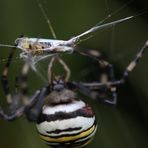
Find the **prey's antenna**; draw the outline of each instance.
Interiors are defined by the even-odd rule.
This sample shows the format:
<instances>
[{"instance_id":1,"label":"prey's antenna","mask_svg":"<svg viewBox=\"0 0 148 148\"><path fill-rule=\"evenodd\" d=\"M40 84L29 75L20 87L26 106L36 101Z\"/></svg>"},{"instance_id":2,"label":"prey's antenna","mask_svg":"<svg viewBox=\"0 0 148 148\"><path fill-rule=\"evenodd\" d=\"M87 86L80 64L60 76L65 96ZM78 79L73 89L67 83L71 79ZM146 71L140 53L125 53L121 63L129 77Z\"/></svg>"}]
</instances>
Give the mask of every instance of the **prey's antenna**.
<instances>
[{"instance_id":1,"label":"prey's antenna","mask_svg":"<svg viewBox=\"0 0 148 148\"><path fill-rule=\"evenodd\" d=\"M100 25L94 26L88 30L72 38L68 40L66 44L71 45L76 45L85 40L89 37L93 35L93 33L94 33L99 30L111 27L117 24L128 20L134 17L135 16L131 16L129 17L128 17L121 19L108 23Z\"/></svg>"},{"instance_id":2,"label":"prey's antenna","mask_svg":"<svg viewBox=\"0 0 148 148\"><path fill-rule=\"evenodd\" d=\"M52 26L51 22L44 9L42 5L39 1L40 0L36 0L41 11L44 17L44 18L46 21L48 25L52 35L55 40L57 38L54 30Z\"/></svg>"},{"instance_id":3,"label":"prey's antenna","mask_svg":"<svg viewBox=\"0 0 148 148\"><path fill-rule=\"evenodd\" d=\"M7 47L11 48L15 48L17 47L13 45L1 44L0 43L0 47Z\"/></svg>"}]
</instances>

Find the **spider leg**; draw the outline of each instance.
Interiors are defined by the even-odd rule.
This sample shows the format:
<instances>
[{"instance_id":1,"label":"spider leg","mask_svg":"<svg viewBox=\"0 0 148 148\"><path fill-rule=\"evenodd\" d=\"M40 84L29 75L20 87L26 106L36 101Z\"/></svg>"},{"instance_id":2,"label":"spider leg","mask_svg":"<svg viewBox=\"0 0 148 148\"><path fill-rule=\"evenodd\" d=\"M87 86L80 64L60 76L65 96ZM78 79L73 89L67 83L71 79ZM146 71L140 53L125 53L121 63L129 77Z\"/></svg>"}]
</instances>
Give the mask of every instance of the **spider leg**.
<instances>
[{"instance_id":1,"label":"spider leg","mask_svg":"<svg viewBox=\"0 0 148 148\"><path fill-rule=\"evenodd\" d=\"M21 117L25 112L28 107L27 105L25 106L23 106L19 108L17 110L16 109L14 113L13 111L13 113L9 115L5 113L1 107L0 108L0 117L4 119L4 120L11 121L16 119L17 118ZM30 105L34 104L34 102L35 102L38 95L39 95L40 91L36 91L36 92L32 98L31 97L29 105L32 106Z\"/></svg>"},{"instance_id":2,"label":"spider leg","mask_svg":"<svg viewBox=\"0 0 148 148\"><path fill-rule=\"evenodd\" d=\"M110 88L111 94L112 92L112 97L108 99L104 99L104 102L109 104L116 105L117 103L117 96L116 87L114 86L115 87L111 86Z\"/></svg>"},{"instance_id":3,"label":"spider leg","mask_svg":"<svg viewBox=\"0 0 148 148\"><path fill-rule=\"evenodd\" d=\"M62 65L64 70L66 71L65 81L66 83L69 79L71 74L71 72L68 66L60 57L56 55L57 56L52 57L48 66L48 78L49 84L51 84L52 76L52 70L51 70L53 66L54 61L57 60L58 60L58 62Z\"/></svg>"},{"instance_id":4,"label":"spider leg","mask_svg":"<svg viewBox=\"0 0 148 148\"><path fill-rule=\"evenodd\" d=\"M20 86L21 90L20 90L23 95L26 95L27 87L27 77L30 67L28 63L25 63L23 66L21 74L19 77L21 84L20 82Z\"/></svg>"},{"instance_id":5,"label":"spider leg","mask_svg":"<svg viewBox=\"0 0 148 148\"><path fill-rule=\"evenodd\" d=\"M13 103L13 99L10 93L9 92L9 84L7 79L8 73L8 69L11 63L12 58L15 51L15 49L12 49L11 51L7 62L2 75L2 84L7 100L7 101L11 106L11 108L15 108L16 107L14 101ZM29 69L28 64L25 64L23 67L22 71L22 75L18 78L16 78L16 84L15 84L17 95L20 94L21 94L20 98L18 99L20 99L24 98L24 94L25 94L27 85L26 84L25 79L26 81L26 76L28 72ZM26 106L22 106L22 107L17 108L13 113L9 115L4 112L0 106L0 117L4 119L5 120L6 120L10 121L15 119L19 117L24 113ZM37 91L30 101L31 102L33 102L36 97L38 93ZM21 78L22 81L21 82L17 79ZM19 87L19 92L18 90ZM25 99L26 98L28 97L25 97Z\"/></svg>"},{"instance_id":6,"label":"spider leg","mask_svg":"<svg viewBox=\"0 0 148 148\"><path fill-rule=\"evenodd\" d=\"M32 121L36 121L39 115L45 99L45 97L47 94L47 88L43 88L42 90L36 91L36 92L31 99L26 96L27 86L26 79L27 81L27 75L29 70L29 66L26 62L23 67L21 76L17 78L16 83L17 89L19 88L18 94L20 94L18 99L23 101L23 106L20 107L16 109L13 113L9 115L5 113L4 112L0 106L0 117L4 119L4 120L11 121L17 118L18 118L24 114L26 114L28 119L28 120ZM15 104L11 103L11 108L15 108ZM49 89L48 92L49 94ZM19 85L20 84L22 85Z\"/></svg>"},{"instance_id":7,"label":"spider leg","mask_svg":"<svg viewBox=\"0 0 148 148\"><path fill-rule=\"evenodd\" d=\"M48 78L49 84L51 84L52 76L52 70L53 64L55 60L55 57L52 57L49 64L48 65Z\"/></svg>"},{"instance_id":8,"label":"spider leg","mask_svg":"<svg viewBox=\"0 0 148 148\"><path fill-rule=\"evenodd\" d=\"M15 82L15 93L13 93L14 95L12 97L12 101L9 105L9 108L12 113L18 108L19 108L20 105L25 105L29 104L30 100L30 98L28 98L26 94L27 94L27 76L29 69L30 66L29 66L26 62L23 66L22 70L21 75L16 77Z\"/></svg>"},{"instance_id":9,"label":"spider leg","mask_svg":"<svg viewBox=\"0 0 148 148\"><path fill-rule=\"evenodd\" d=\"M72 88L77 88L80 92L80 93L84 94L84 95L89 97L95 100L97 100L102 103L105 103L109 104L114 105L117 103L117 97L116 86L107 85L110 83L106 84L97 82L90 83L78 82L73 82L69 85L71 89ZM106 99L106 96L105 99L101 99L100 95L101 96L102 95L98 92L100 91L100 92L104 91L105 94L107 89L109 91L111 92L111 96L110 97Z\"/></svg>"},{"instance_id":10,"label":"spider leg","mask_svg":"<svg viewBox=\"0 0 148 148\"><path fill-rule=\"evenodd\" d=\"M63 66L63 67L66 72L65 81L66 83L69 79L71 74L71 72L67 64L59 57L58 58L59 63Z\"/></svg>"},{"instance_id":11,"label":"spider leg","mask_svg":"<svg viewBox=\"0 0 148 148\"><path fill-rule=\"evenodd\" d=\"M45 88L41 89L40 93L38 95L34 100L34 102L27 106L26 110L25 112L28 120L34 122L36 122L37 121L40 114L43 106L45 102L45 100L47 96L50 92L49 87L43 87Z\"/></svg>"},{"instance_id":12,"label":"spider leg","mask_svg":"<svg viewBox=\"0 0 148 148\"><path fill-rule=\"evenodd\" d=\"M133 71L137 64L140 60L142 57L145 50L148 46L148 41L146 41L146 42L142 48L141 47L139 51L136 55L136 56L129 64L126 68L123 74L123 76L120 81L123 81L128 77L129 73Z\"/></svg>"},{"instance_id":13,"label":"spider leg","mask_svg":"<svg viewBox=\"0 0 148 148\"><path fill-rule=\"evenodd\" d=\"M13 46L12 47L9 54L8 59L5 66L1 77L2 87L4 91L4 95L5 93L7 103L10 104L12 103L12 97L10 91L8 79L8 73L10 65L12 61L12 59L14 55L16 50L17 44L16 44ZM21 37L24 35L19 36Z\"/></svg>"},{"instance_id":14,"label":"spider leg","mask_svg":"<svg viewBox=\"0 0 148 148\"><path fill-rule=\"evenodd\" d=\"M24 106L16 110L13 114L9 115L5 113L2 109L1 107L0 110L0 118L2 118L7 121L11 121L15 120L15 119L20 117L20 115L21 117L24 112L25 108Z\"/></svg>"},{"instance_id":15,"label":"spider leg","mask_svg":"<svg viewBox=\"0 0 148 148\"><path fill-rule=\"evenodd\" d=\"M12 93L11 95L10 90L8 79L8 76L9 70L12 60L14 54L16 50L16 48L11 48L11 50L9 54L8 59L5 66L3 71L1 80L3 89L4 91L4 93L6 97L7 102L9 105L10 110L13 112L13 109L17 108L17 104L19 104L15 101L20 101L21 99L24 100L28 100L26 96L25 96L27 88L26 80L27 74L29 70L29 66L26 62L24 65L22 69L22 73L21 76L18 77L17 76L15 85L16 95L12 97ZM20 98L18 97L19 95L20 97ZM14 98L16 99L13 99Z\"/></svg>"},{"instance_id":16,"label":"spider leg","mask_svg":"<svg viewBox=\"0 0 148 148\"><path fill-rule=\"evenodd\" d=\"M4 92L4 93L6 97L7 102L8 104L12 103L12 97L10 93L10 91L8 79L8 73L11 62L14 54L16 50L16 48L11 48L10 55L9 53L8 59L4 68L1 79L2 85Z\"/></svg>"},{"instance_id":17,"label":"spider leg","mask_svg":"<svg viewBox=\"0 0 148 148\"><path fill-rule=\"evenodd\" d=\"M111 98L107 99L105 99L102 101L110 104L116 104L117 100L116 86L109 85L109 88L107 84L105 87L105 84L109 81L113 81L115 80L114 76L114 72L113 65L108 62L102 58L102 56L100 52L95 50L88 50L87 52L83 52L78 50L76 50L79 54L89 57L95 60L99 63L102 68L107 68L109 74L108 75L105 73L102 74L100 80L99 84L100 84L99 88L98 89L103 91L104 89L106 90L108 89L111 93L112 94ZM89 90L83 89L85 88L81 86L81 87L79 86L82 93L88 96L89 95L91 96L89 97L96 99L94 98L99 97L99 92L93 91L88 88L87 89Z\"/></svg>"},{"instance_id":18,"label":"spider leg","mask_svg":"<svg viewBox=\"0 0 148 148\"><path fill-rule=\"evenodd\" d=\"M114 80L114 72L113 65L111 64L107 61L103 59L101 53L99 51L95 50L90 50L83 52L85 51L81 51L77 50L75 51L84 56L86 56L97 61L100 65L102 68L107 68L107 69L109 73L109 78L112 80L110 81ZM107 81L108 77L107 79L107 76L105 80L104 77L105 79L104 75L105 74L103 74L100 81L102 82Z\"/></svg>"},{"instance_id":19,"label":"spider leg","mask_svg":"<svg viewBox=\"0 0 148 148\"><path fill-rule=\"evenodd\" d=\"M8 104L11 104L13 102L12 98L12 94L11 96L10 91L8 79L8 73L11 62L16 49L17 48L12 48L7 61L3 71L1 81L2 81L2 85ZM25 92L27 88L26 79L29 69L29 65L26 63L25 63L22 69L22 72L21 77L20 75L17 79L16 77L16 82L15 87L16 85L16 89L17 91L20 85L21 88L21 92L24 93L25 93ZM18 80L21 79L21 82Z\"/></svg>"},{"instance_id":20,"label":"spider leg","mask_svg":"<svg viewBox=\"0 0 148 148\"><path fill-rule=\"evenodd\" d=\"M126 68L123 73L123 77L122 75L121 79L117 80L112 80L114 79L114 75L112 65L108 63L105 61L102 62L105 64L105 65L110 67L111 69L111 74L110 74L112 79L110 80L112 81L106 81L105 84L107 85L114 86L118 85L123 84L126 79L129 75L130 72L132 72L142 57L145 50L148 46L148 41L146 41L146 42L142 48L141 47L138 53L137 53L135 58L130 62ZM93 86L100 86L104 84L103 82L103 84L99 83L97 83L93 82L95 83L92 83L88 84L90 83L85 83L85 85L89 85L90 87ZM85 54L86 56L90 56L91 55ZM94 58L93 55L92 58ZM84 53L83 54L84 56Z\"/></svg>"},{"instance_id":21,"label":"spider leg","mask_svg":"<svg viewBox=\"0 0 148 148\"><path fill-rule=\"evenodd\" d=\"M26 96L28 87L27 82L27 77L30 67L28 63L25 63L23 66L22 71L20 76L16 77L16 80L15 87L17 91L16 91L19 96L17 101L20 101L24 104L22 105L27 105L30 101L28 97ZM12 108L15 108L16 105L14 104L12 102L11 107ZM14 107L12 106L14 105Z\"/></svg>"},{"instance_id":22,"label":"spider leg","mask_svg":"<svg viewBox=\"0 0 148 148\"><path fill-rule=\"evenodd\" d=\"M130 72L134 69L138 62L139 62L140 58L142 58L144 51L148 45L148 40L145 44L140 50L137 54L135 58L130 63L126 68L121 79L117 80L108 81L101 83L103 82L96 82L88 83L82 82L78 83L74 82L73 84L78 88L79 88L82 93L88 96L89 96L94 99L97 99L97 94L99 93L94 93L94 89L95 90L109 89L112 94L112 97L109 99L105 99L104 102L111 104L116 104L117 100L117 96L116 89L117 86L124 83Z\"/></svg>"}]
</instances>

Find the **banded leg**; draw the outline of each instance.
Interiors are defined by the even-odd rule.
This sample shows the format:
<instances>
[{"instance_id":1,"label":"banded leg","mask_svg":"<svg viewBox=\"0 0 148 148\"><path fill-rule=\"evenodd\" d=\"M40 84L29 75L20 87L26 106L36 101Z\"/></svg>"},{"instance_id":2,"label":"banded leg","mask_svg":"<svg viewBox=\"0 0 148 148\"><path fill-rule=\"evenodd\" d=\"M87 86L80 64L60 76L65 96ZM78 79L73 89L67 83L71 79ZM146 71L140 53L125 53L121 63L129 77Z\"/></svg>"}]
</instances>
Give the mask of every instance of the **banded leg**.
<instances>
[{"instance_id":1,"label":"banded leg","mask_svg":"<svg viewBox=\"0 0 148 148\"><path fill-rule=\"evenodd\" d=\"M27 92L28 85L27 84L27 77L29 70L30 67L28 63L25 63L23 66L22 70L21 75L16 78L16 82L15 86L16 86L17 93L20 97L19 96L18 101L20 101L24 104L22 105L27 105L30 101L28 97L26 96ZM13 103L12 102L11 107L13 107Z\"/></svg>"},{"instance_id":2,"label":"banded leg","mask_svg":"<svg viewBox=\"0 0 148 148\"><path fill-rule=\"evenodd\" d=\"M17 107L16 105L16 101L18 100L22 100L18 97L16 96L23 96L23 94L26 90L27 86L25 82L26 76L28 72L28 70L27 66L23 66L22 73L22 75L18 78L16 78L16 82L15 87L16 92L15 99L14 98L10 92L10 89L8 80L8 76L9 70L12 60L13 57L15 53L16 49L17 48L11 48L11 50L9 54L8 59L5 66L3 71L1 80L3 89L4 91L4 95L5 93L7 103L8 103L11 110L12 112L13 110L13 109ZM20 81L20 77L23 81L20 82L19 79ZM21 83L22 82L24 83Z\"/></svg>"},{"instance_id":3,"label":"banded leg","mask_svg":"<svg viewBox=\"0 0 148 148\"><path fill-rule=\"evenodd\" d=\"M16 50L16 48L11 48L10 55L9 53L8 59L4 68L1 79L2 85L4 92L4 93L6 97L7 102L8 104L12 103L12 97L10 93L10 91L8 79L8 73L10 65L12 61L13 56Z\"/></svg>"},{"instance_id":4,"label":"banded leg","mask_svg":"<svg viewBox=\"0 0 148 148\"><path fill-rule=\"evenodd\" d=\"M44 87L44 88L40 90L40 92L37 96L33 101L33 103L29 103L31 104L27 106L25 112L27 116L27 119L30 121L35 122L37 121L40 114L43 106L45 102L46 97L47 97L50 92L50 89L48 87Z\"/></svg>"},{"instance_id":5,"label":"banded leg","mask_svg":"<svg viewBox=\"0 0 148 148\"><path fill-rule=\"evenodd\" d=\"M110 99L105 99L104 102L111 104L116 104L117 100L116 88L118 85L123 84L131 71L134 70L135 66L136 66L140 59L141 58L142 58L144 52L148 45L148 40L145 44L136 55L136 56L130 63L126 68L121 79L117 80L109 81L105 83L100 82L84 83L85 82L77 83L72 83L75 85L80 89L81 92L91 97L92 98L97 99L97 94L93 94L94 92L94 90L101 90L105 88L110 90L112 94L112 98Z\"/></svg>"},{"instance_id":6,"label":"banded leg","mask_svg":"<svg viewBox=\"0 0 148 148\"><path fill-rule=\"evenodd\" d=\"M121 81L123 81L128 77L129 73L133 71L137 64L140 60L142 57L145 50L148 46L148 41L146 41L146 43L144 45L139 51L136 55L136 56L129 64L126 68L123 74L123 78L122 76Z\"/></svg>"},{"instance_id":7,"label":"banded leg","mask_svg":"<svg viewBox=\"0 0 148 148\"><path fill-rule=\"evenodd\" d=\"M7 103L10 104L13 102L11 93L10 92L9 84L8 79L8 74L9 70L12 60L12 59L14 55L16 50L15 46L16 46L18 45L14 45L13 49L12 47L8 57L8 59L4 68L1 79L2 85L4 92L4 93L6 97ZM18 86L16 83L15 87L16 85L16 91L18 87ZM22 36L23 35L19 36L22 37Z\"/></svg>"},{"instance_id":8,"label":"banded leg","mask_svg":"<svg viewBox=\"0 0 148 148\"><path fill-rule=\"evenodd\" d=\"M42 90L35 91L37 92L32 96L34 97L28 98L26 95L27 85L26 81L27 79L27 75L29 70L29 66L26 62L23 67L21 76L19 77L18 78L17 83L21 83L21 85L16 84L16 85L18 88L18 94L17 92L18 97L14 99L16 99L18 101L23 101L23 106L19 107L18 107L15 104L13 101L10 105L11 107L11 109L13 109L13 113L9 115L5 114L1 107L0 108L0 117L4 119L4 120L11 121L17 118L18 118L24 114L26 114L28 119L31 121L36 121L42 107L45 99L45 97L47 94L47 88L43 88ZM13 108L15 108L17 107L15 111L14 110ZM33 109L33 110L31 109L32 107Z\"/></svg>"},{"instance_id":9,"label":"banded leg","mask_svg":"<svg viewBox=\"0 0 148 148\"><path fill-rule=\"evenodd\" d=\"M26 62L23 66L20 76L16 77L15 86L15 90L14 94L13 92L14 96L12 96L12 101L9 105L9 108L11 112L13 112L22 105L26 105L29 104L30 101L26 94L27 94L27 75L29 70L29 66Z\"/></svg>"},{"instance_id":10,"label":"banded leg","mask_svg":"<svg viewBox=\"0 0 148 148\"><path fill-rule=\"evenodd\" d=\"M123 73L123 77L122 75L121 79L112 81L111 82L107 82L108 85L114 85L112 86L123 84L128 76L129 76L129 73L132 72L137 65L140 60L143 56L143 54L145 50L148 46L148 41L146 41L146 42L142 48L141 47L138 53L137 53L135 58L130 62L126 68Z\"/></svg>"},{"instance_id":11,"label":"banded leg","mask_svg":"<svg viewBox=\"0 0 148 148\"><path fill-rule=\"evenodd\" d=\"M107 83L107 84L96 82L91 83L79 82L72 82L70 85L70 87L75 88L77 88L82 94L100 102L101 103L105 103L115 105L117 103L117 99L116 86L112 86L111 84Z\"/></svg>"},{"instance_id":12,"label":"banded leg","mask_svg":"<svg viewBox=\"0 0 148 148\"><path fill-rule=\"evenodd\" d=\"M77 50L75 51L84 56L90 57L89 58L93 59L98 62L102 69L103 68L107 68L107 69L109 73L109 78L111 81L114 80L114 70L112 64L111 64L102 58L102 56L100 52L96 50L89 50L84 52ZM108 78L106 76L106 81L103 73L101 80L99 81L103 82L107 81Z\"/></svg>"},{"instance_id":13,"label":"banded leg","mask_svg":"<svg viewBox=\"0 0 148 148\"><path fill-rule=\"evenodd\" d=\"M90 50L86 52L79 51L77 50L78 53L85 56L89 57L97 61L102 68L107 68L107 70L109 74L104 73L101 75L100 82L101 83L103 84L101 87L100 89L99 87L100 92L102 92L103 94L103 90L104 92L105 95L106 92L105 92L107 90L111 92L112 96L112 97L106 100L103 100L107 103L112 104L116 104L117 100L116 86L114 86L110 85L108 88L108 86L104 88L104 85L105 84L109 81L113 81L115 80L114 75L114 70L112 64L111 64L108 62L104 60L103 59L101 55L102 54L98 52L100 51L92 50ZM97 93L95 92L92 93L91 90L88 94L87 92L87 95L91 95L91 98L93 98L97 96L97 94L99 94L99 92ZM106 90L104 91L104 89ZM84 94L84 91L83 92Z\"/></svg>"},{"instance_id":14,"label":"banded leg","mask_svg":"<svg viewBox=\"0 0 148 148\"><path fill-rule=\"evenodd\" d=\"M28 105L20 107L16 110L15 109L15 113L14 111L13 113L9 115L4 112L0 106L0 117L4 119L4 120L11 121L22 116L25 112L28 107ZM32 104L35 104L33 103L37 100L36 99L38 96L40 92L41 91L36 91L36 92L32 98L31 97L29 105L32 106Z\"/></svg>"}]
</instances>

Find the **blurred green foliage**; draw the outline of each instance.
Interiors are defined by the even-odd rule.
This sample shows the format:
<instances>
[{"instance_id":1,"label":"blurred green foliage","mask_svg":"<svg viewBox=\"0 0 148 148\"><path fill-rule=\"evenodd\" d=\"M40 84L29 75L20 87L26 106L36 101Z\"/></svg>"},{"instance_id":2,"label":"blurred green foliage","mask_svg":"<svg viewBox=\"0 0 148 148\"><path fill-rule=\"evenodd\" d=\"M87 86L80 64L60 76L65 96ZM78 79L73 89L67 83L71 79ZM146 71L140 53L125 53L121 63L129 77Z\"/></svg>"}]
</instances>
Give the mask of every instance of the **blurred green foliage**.
<instances>
[{"instance_id":1,"label":"blurred green foliage","mask_svg":"<svg viewBox=\"0 0 148 148\"><path fill-rule=\"evenodd\" d=\"M116 107L110 107L112 106L98 104L94 101L88 99L87 101L93 106L97 116L99 128L93 142L86 147L91 148L137 148L148 148L148 131L147 127L148 123L148 66L147 68L148 60L148 53L146 50L144 57L134 71L130 75L126 84L118 89L118 103ZM129 1L117 0L112 1L110 0L77 0L73 1L65 0L60 1L58 0L42 0L41 2L46 10L50 18L53 26L59 39L67 39L84 31L106 17L110 12L117 12L108 21L124 18L124 17L137 14L147 8L148 4L147 0L135 1L122 9L119 9ZM105 30L99 32L92 38L80 45L85 49L97 49L104 53L109 61L115 65L116 77L119 79L123 71L126 66L135 55L137 51L144 43L148 38L148 31L147 27L148 23L147 18L147 14L143 14L133 19ZM50 31L38 7L36 0L0 0L0 43L12 44L15 39L22 34L24 34L29 37L48 38L52 38ZM39 138L33 123L30 123L24 119L17 119L19 120L9 123L0 119L0 147L5 148L11 147L12 148L42 148L46 147ZM77 72L89 65L88 60L79 56L68 55L63 58L69 65L72 71L72 79L77 79L78 74ZM12 88L14 83L14 78L19 72L24 62L17 60L15 60L12 65L9 77ZM39 79L34 72L30 72L29 76L30 76L31 83L29 84L31 92L33 92L45 84ZM10 49L4 48L0 48L0 59L6 59ZM3 103L4 100L4 96L0 85L0 98ZM1 72L5 62L0 61L0 68ZM20 51L18 50L17 56Z\"/></svg>"}]
</instances>

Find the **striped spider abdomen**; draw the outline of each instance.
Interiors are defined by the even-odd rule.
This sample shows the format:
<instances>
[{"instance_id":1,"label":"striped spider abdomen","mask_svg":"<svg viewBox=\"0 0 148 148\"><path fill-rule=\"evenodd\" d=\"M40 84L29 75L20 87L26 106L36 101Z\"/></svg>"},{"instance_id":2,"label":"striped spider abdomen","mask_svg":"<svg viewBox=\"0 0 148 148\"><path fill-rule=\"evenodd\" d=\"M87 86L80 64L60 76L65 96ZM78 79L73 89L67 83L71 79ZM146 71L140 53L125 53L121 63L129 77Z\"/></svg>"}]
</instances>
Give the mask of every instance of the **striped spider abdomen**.
<instances>
[{"instance_id":1,"label":"striped spider abdomen","mask_svg":"<svg viewBox=\"0 0 148 148\"><path fill-rule=\"evenodd\" d=\"M95 115L90 105L81 100L78 100L71 98L66 100L59 99L59 102L53 103L53 102L48 104L43 107L42 112L38 120L37 125L37 129L42 140L48 145L55 148L64 148L71 147L69 148L78 147L82 147L89 143L93 137L96 131L97 127L96 122ZM60 95L64 98L64 95L69 94L73 94L73 91L64 89Z\"/></svg>"}]
</instances>

